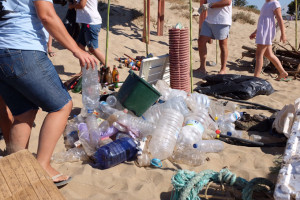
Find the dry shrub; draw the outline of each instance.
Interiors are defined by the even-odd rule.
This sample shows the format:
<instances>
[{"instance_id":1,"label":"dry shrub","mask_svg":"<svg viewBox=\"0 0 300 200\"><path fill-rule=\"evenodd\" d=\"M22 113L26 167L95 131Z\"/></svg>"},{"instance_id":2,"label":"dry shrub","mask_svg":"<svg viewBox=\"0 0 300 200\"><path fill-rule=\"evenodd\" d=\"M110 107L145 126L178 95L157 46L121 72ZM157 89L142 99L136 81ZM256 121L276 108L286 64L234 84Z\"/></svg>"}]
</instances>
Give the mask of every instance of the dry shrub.
<instances>
[{"instance_id":1,"label":"dry shrub","mask_svg":"<svg viewBox=\"0 0 300 200\"><path fill-rule=\"evenodd\" d=\"M245 6L241 7L242 6L237 6L234 8L237 8L239 10L248 11L252 12L256 14L260 14L260 10L259 10L255 8Z\"/></svg>"},{"instance_id":2,"label":"dry shrub","mask_svg":"<svg viewBox=\"0 0 300 200\"><path fill-rule=\"evenodd\" d=\"M235 14L232 17L233 22L239 22L245 24L247 23L253 25L257 22L252 18L251 19L251 15L249 13L239 12Z\"/></svg>"}]
</instances>

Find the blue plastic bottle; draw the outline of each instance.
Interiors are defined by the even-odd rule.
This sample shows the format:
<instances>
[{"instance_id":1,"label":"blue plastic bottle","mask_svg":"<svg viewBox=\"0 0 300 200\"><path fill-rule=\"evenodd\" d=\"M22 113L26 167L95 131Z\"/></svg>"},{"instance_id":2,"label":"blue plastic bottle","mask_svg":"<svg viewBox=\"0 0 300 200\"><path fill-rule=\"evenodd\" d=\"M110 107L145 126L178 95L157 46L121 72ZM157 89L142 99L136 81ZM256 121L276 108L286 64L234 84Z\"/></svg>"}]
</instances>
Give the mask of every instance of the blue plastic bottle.
<instances>
[{"instance_id":1,"label":"blue plastic bottle","mask_svg":"<svg viewBox=\"0 0 300 200\"><path fill-rule=\"evenodd\" d=\"M119 164L125 161L130 160L137 154L137 146L133 139L128 137L124 137L126 138L121 138L101 147L100 147L94 155L94 158L96 162L96 167L102 169L107 169L114 166Z\"/></svg>"}]
</instances>

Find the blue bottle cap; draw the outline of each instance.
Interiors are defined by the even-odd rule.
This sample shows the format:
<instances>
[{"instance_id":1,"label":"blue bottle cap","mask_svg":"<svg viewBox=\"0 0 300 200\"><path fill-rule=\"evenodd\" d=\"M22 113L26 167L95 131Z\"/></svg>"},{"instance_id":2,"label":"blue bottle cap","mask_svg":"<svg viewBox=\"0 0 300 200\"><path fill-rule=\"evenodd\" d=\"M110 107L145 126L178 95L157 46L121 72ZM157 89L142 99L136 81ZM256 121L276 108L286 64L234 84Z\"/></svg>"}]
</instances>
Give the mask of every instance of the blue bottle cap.
<instances>
[{"instance_id":1,"label":"blue bottle cap","mask_svg":"<svg viewBox=\"0 0 300 200\"><path fill-rule=\"evenodd\" d=\"M193 144L193 148L198 148L198 145L197 144Z\"/></svg>"},{"instance_id":2,"label":"blue bottle cap","mask_svg":"<svg viewBox=\"0 0 300 200\"><path fill-rule=\"evenodd\" d=\"M93 110L92 109L88 109L87 113L88 112L89 113L93 113Z\"/></svg>"},{"instance_id":3,"label":"blue bottle cap","mask_svg":"<svg viewBox=\"0 0 300 200\"><path fill-rule=\"evenodd\" d=\"M229 136L232 136L232 132L227 132L228 137Z\"/></svg>"}]
</instances>

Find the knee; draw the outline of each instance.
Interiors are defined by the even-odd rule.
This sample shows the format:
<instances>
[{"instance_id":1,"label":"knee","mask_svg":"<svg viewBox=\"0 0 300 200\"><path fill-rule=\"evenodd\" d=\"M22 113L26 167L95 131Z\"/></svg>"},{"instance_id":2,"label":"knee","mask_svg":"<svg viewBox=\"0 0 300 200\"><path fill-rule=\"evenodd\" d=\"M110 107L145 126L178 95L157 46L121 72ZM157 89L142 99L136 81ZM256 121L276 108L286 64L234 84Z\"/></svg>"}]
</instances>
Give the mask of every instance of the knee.
<instances>
[{"instance_id":1,"label":"knee","mask_svg":"<svg viewBox=\"0 0 300 200\"><path fill-rule=\"evenodd\" d=\"M71 112L73 105L73 103L71 99L61 110L61 111L70 112Z\"/></svg>"}]
</instances>

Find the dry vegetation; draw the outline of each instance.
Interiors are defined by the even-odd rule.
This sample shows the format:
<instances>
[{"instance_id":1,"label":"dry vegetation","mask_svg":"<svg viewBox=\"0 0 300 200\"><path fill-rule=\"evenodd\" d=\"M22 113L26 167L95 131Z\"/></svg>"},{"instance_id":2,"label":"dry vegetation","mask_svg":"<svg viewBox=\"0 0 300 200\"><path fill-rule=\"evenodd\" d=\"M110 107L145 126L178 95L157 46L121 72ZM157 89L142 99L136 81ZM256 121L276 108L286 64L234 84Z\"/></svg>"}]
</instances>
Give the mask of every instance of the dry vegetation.
<instances>
[{"instance_id":1,"label":"dry vegetation","mask_svg":"<svg viewBox=\"0 0 300 200\"><path fill-rule=\"evenodd\" d=\"M238 12L232 16L233 23L234 22L239 22L244 24L248 23L252 25L254 25L256 22L251 16L249 13L239 12Z\"/></svg>"},{"instance_id":2,"label":"dry vegetation","mask_svg":"<svg viewBox=\"0 0 300 200\"><path fill-rule=\"evenodd\" d=\"M248 11L252 12L256 14L260 14L260 10L254 8L248 7L244 7L243 7L238 6L234 8L237 8L239 10Z\"/></svg>"}]
</instances>

